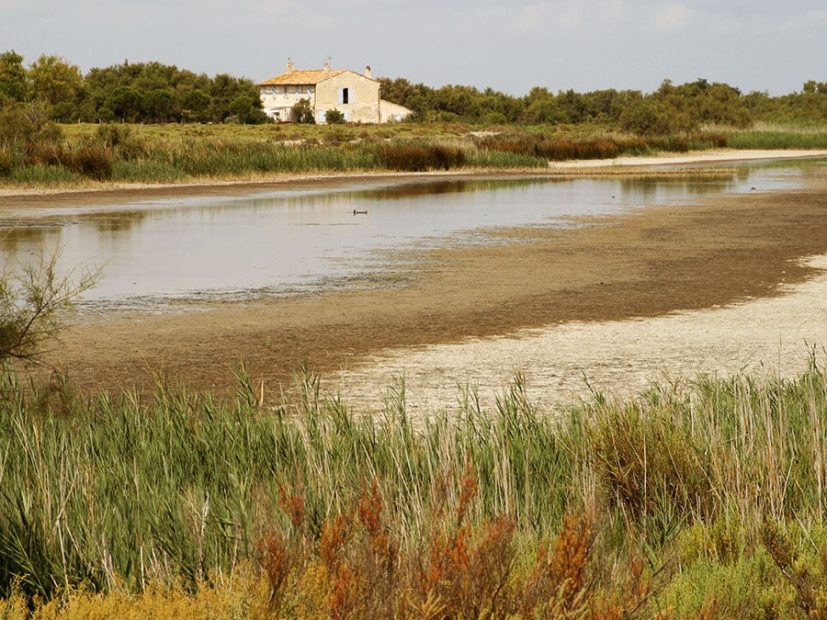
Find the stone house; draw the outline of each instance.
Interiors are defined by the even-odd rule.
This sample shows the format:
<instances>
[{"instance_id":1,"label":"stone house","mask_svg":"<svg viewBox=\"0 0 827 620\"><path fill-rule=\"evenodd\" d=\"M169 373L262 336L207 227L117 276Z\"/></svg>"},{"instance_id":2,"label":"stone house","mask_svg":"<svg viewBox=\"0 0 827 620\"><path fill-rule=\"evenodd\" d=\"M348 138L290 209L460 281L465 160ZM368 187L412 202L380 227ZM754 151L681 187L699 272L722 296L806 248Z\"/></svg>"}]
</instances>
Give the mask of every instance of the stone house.
<instances>
[{"instance_id":1,"label":"stone house","mask_svg":"<svg viewBox=\"0 0 827 620\"><path fill-rule=\"evenodd\" d=\"M381 123L402 120L413 112L402 106L381 100L379 94L380 83L373 79L370 66L366 67L363 74L343 69L331 69L329 60L322 69L298 70L294 68L292 61L288 58L287 71L259 84L262 109L269 117L278 122L290 121L292 107L304 98L308 101L316 123L325 123L325 114L329 109L342 111L346 122L361 123Z\"/></svg>"}]
</instances>

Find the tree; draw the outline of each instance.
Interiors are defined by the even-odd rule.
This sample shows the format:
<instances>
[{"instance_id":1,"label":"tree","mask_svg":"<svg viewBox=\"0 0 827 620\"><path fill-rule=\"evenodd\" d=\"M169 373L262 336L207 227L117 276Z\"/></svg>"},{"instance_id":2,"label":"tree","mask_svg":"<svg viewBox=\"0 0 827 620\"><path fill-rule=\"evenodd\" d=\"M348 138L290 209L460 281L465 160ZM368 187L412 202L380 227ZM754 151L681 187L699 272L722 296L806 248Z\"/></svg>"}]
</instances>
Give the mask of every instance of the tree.
<instances>
[{"instance_id":1,"label":"tree","mask_svg":"<svg viewBox=\"0 0 827 620\"><path fill-rule=\"evenodd\" d=\"M668 134L672 129L669 115L663 104L650 98L642 99L637 103L629 105L620 116L620 124L623 129L645 136L660 135Z\"/></svg>"},{"instance_id":2,"label":"tree","mask_svg":"<svg viewBox=\"0 0 827 620\"><path fill-rule=\"evenodd\" d=\"M0 277L0 361L15 359L30 361L41 361L45 346L55 338L62 325L61 318L79 296L94 285L99 273L86 274L76 281L69 276L63 277L59 276L56 269L57 255L53 255L51 259L36 266L26 266L17 277Z\"/></svg>"},{"instance_id":3,"label":"tree","mask_svg":"<svg viewBox=\"0 0 827 620\"><path fill-rule=\"evenodd\" d=\"M175 120L179 113L177 106L175 91L169 88L160 88L147 91L142 98L142 109L146 120L160 123Z\"/></svg>"},{"instance_id":4,"label":"tree","mask_svg":"<svg viewBox=\"0 0 827 620\"><path fill-rule=\"evenodd\" d=\"M4 96L16 101L21 102L26 99L27 91L27 77L25 68L23 66L23 57L12 50L0 55L0 98Z\"/></svg>"},{"instance_id":5,"label":"tree","mask_svg":"<svg viewBox=\"0 0 827 620\"><path fill-rule=\"evenodd\" d=\"M129 86L119 86L113 90L106 100L105 106L113 112L120 120L133 122L137 120L141 112L142 102L142 97L139 91Z\"/></svg>"},{"instance_id":6,"label":"tree","mask_svg":"<svg viewBox=\"0 0 827 620\"><path fill-rule=\"evenodd\" d=\"M291 109L291 120L296 123L315 124L315 119L313 114L313 110L308 99L301 98Z\"/></svg>"},{"instance_id":7,"label":"tree","mask_svg":"<svg viewBox=\"0 0 827 620\"><path fill-rule=\"evenodd\" d=\"M260 99L245 95L239 95L232 100L228 107L229 112L236 118L239 123L248 124L259 124L268 120L268 118L261 109L260 104Z\"/></svg>"},{"instance_id":8,"label":"tree","mask_svg":"<svg viewBox=\"0 0 827 620\"><path fill-rule=\"evenodd\" d=\"M210 98L206 93L201 90L196 88L187 92L182 98L181 102L183 110L182 111L183 120L191 122L194 121L203 121L207 120L207 112L210 102Z\"/></svg>"},{"instance_id":9,"label":"tree","mask_svg":"<svg viewBox=\"0 0 827 620\"><path fill-rule=\"evenodd\" d=\"M345 123L345 117L344 113L338 110L334 109L330 109L325 112L325 119L326 123L331 124L341 124Z\"/></svg>"},{"instance_id":10,"label":"tree","mask_svg":"<svg viewBox=\"0 0 827 620\"><path fill-rule=\"evenodd\" d=\"M31 86L32 99L44 101L53 106L63 103L70 103L75 101L82 88L82 76L78 67L67 63L61 57L42 55L29 68L28 75Z\"/></svg>"}]
</instances>

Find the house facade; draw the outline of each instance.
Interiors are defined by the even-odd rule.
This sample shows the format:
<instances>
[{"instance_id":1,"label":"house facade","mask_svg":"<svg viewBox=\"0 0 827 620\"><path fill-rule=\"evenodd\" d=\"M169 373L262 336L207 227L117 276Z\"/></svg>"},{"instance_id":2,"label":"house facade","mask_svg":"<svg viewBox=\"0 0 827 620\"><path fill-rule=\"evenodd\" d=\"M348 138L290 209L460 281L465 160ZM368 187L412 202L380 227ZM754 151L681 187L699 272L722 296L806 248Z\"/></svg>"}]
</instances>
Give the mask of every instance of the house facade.
<instances>
[{"instance_id":1,"label":"house facade","mask_svg":"<svg viewBox=\"0 0 827 620\"><path fill-rule=\"evenodd\" d=\"M322 69L306 70L295 70L292 60L288 60L287 71L259 84L262 109L269 117L278 122L292 121L292 108L303 99L308 101L316 123L324 124L327 110L337 110L343 113L346 122L361 123L378 123L402 120L412 113L406 108L381 100L379 94L379 82L372 78L371 68L367 66L363 74L348 70L332 70L328 61Z\"/></svg>"}]
</instances>

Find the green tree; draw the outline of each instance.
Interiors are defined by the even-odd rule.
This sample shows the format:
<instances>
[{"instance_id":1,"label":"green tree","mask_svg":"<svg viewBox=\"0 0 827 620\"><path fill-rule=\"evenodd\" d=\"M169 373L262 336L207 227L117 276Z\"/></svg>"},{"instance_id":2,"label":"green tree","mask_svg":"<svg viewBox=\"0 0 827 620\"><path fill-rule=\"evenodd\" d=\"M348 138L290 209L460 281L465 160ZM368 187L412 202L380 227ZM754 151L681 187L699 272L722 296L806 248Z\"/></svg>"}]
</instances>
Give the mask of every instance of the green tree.
<instances>
[{"instance_id":1,"label":"green tree","mask_svg":"<svg viewBox=\"0 0 827 620\"><path fill-rule=\"evenodd\" d=\"M301 98L291 109L291 120L296 123L313 124L316 122L313 114L313 110L308 99Z\"/></svg>"},{"instance_id":2,"label":"green tree","mask_svg":"<svg viewBox=\"0 0 827 620\"><path fill-rule=\"evenodd\" d=\"M157 88L144 93L142 100L142 110L144 114L144 118L149 121L161 123L176 120L180 114L177 104L175 91L170 88Z\"/></svg>"},{"instance_id":3,"label":"green tree","mask_svg":"<svg viewBox=\"0 0 827 620\"><path fill-rule=\"evenodd\" d=\"M23 66L23 57L12 50L0 54L0 98L4 96L18 102L26 100L27 90L27 77L25 68Z\"/></svg>"},{"instance_id":4,"label":"green tree","mask_svg":"<svg viewBox=\"0 0 827 620\"><path fill-rule=\"evenodd\" d=\"M672 130L669 114L663 104L649 97L627 107L620 116L620 124L623 129L645 136L668 134Z\"/></svg>"},{"instance_id":5,"label":"green tree","mask_svg":"<svg viewBox=\"0 0 827 620\"><path fill-rule=\"evenodd\" d=\"M45 102L54 107L60 104L70 104L75 102L82 88L82 76L78 67L67 63L62 58L55 56L41 55L29 68L28 75L31 86L31 94L33 99Z\"/></svg>"},{"instance_id":6,"label":"green tree","mask_svg":"<svg viewBox=\"0 0 827 620\"><path fill-rule=\"evenodd\" d=\"M210 103L210 97L203 91L197 88L194 88L183 95L181 100L183 120L192 122L193 121L202 122L207 120L207 113Z\"/></svg>"},{"instance_id":7,"label":"green tree","mask_svg":"<svg viewBox=\"0 0 827 620\"><path fill-rule=\"evenodd\" d=\"M236 118L239 123L248 124L259 124L268 120L268 118L261 109L260 104L260 100L258 97L254 98L248 95L239 95L232 100L228 107L230 114Z\"/></svg>"},{"instance_id":8,"label":"green tree","mask_svg":"<svg viewBox=\"0 0 827 620\"><path fill-rule=\"evenodd\" d=\"M109 95L104 103L105 107L112 111L116 117L123 121L132 122L138 120L141 114L143 100L140 92L129 86L118 86Z\"/></svg>"}]
</instances>

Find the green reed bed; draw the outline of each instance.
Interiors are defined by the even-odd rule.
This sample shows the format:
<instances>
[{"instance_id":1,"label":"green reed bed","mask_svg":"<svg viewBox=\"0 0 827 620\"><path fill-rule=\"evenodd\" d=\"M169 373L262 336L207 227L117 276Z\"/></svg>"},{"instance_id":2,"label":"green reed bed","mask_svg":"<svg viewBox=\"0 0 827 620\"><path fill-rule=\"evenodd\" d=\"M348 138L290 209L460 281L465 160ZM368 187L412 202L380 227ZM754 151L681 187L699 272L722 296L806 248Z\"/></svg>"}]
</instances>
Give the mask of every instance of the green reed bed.
<instances>
[{"instance_id":1,"label":"green reed bed","mask_svg":"<svg viewBox=\"0 0 827 620\"><path fill-rule=\"evenodd\" d=\"M367 169L375 167L375 159L356 149L319 146L284 146L278 143L266 142L232 143L234 142L186 140L179 145L169 145L152 153L151 158L167 163L185 175L195 177L236 175L327 170Z\"/></svg>"},{"instance_id":2,"label":"green reed bed","mask_svg":"<svg viewBox=\"0 0 827 620\"><path fill-rule=\"evenodd\" d=\"M734 131L727 135L728 147L740 149L827 149L827 131L823 129L803 130L799 131L787 129L775 130Z\"/></svg>"},{"instance_id":3,"label":"green reed bed","mask_svg":"<svg viewBox=\"0 0 827 620\"><path fill-rule=\"evenodd\" d=\"M667 603L677 617L697 617L706 606L722 617L741 612L758 617L773 609L794 615L825 605L818 592L827 593L827 536L824 527L827 474L827 375L815 365L795 380L759 379L743 376L725 380L700 379L682 387L657 385L636 398L614 403L598 395L580 406L553 411L535 409L519 376L491 410L481 410L469 390L459 411L412 422L405 408L404 385L389 391L385 413L365 418L338 397L323 393L316 378L304 375L290 401L274 408L259 408L250 381L240 374L238 397L229 402L159 384L154 393L80 397L64 384L48 389L23 389L9 370L3 372L0 394L0 599L13 591L50 597L62 588L84 587L107 592L119 584L136 593L151 583L186 583L190 589L251 563L274 573L269 583L275 593L282 587L273 559L291 556L289 566L310 566L340 552L356 570L368 570L364 554L380 539L405 588L387 596L407 596L424 577L420 569L442 545L466 545L453 570L471 570L471 556L483 563L485 544L504 545L498 553L508 560L512 610L528 601L531 569L542 540L582 546L581 586L597 599L626 582L629 562L639 557L648 576L646 614ZM343 518L340 547L330 541Z\"/></svg>"}]
</instances>

